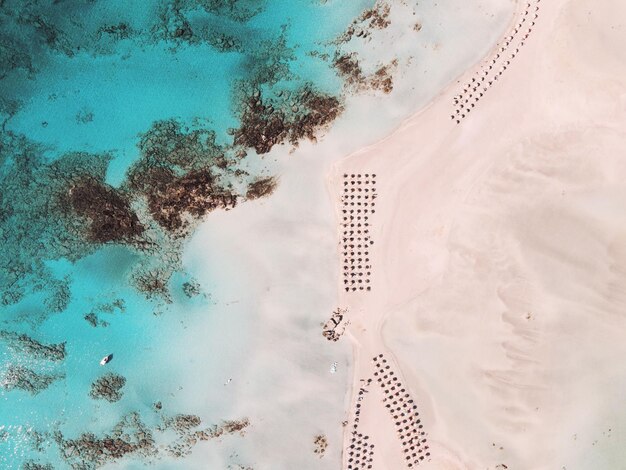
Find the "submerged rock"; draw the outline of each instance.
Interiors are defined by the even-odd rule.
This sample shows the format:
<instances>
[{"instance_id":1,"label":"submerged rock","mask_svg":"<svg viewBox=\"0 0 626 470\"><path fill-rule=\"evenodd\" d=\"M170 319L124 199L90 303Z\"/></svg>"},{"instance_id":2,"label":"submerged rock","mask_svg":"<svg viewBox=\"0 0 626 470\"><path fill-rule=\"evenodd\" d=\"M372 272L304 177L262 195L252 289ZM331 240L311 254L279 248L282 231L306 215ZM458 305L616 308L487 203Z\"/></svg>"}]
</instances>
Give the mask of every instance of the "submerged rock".
<instances>
[{"instance_id":1,"label":"submerged rock","mask_svg":"<svg viewBox=\"0 0 626 470\"><path fill-rule=\"evenodd\" d=\"M121 375L109 372L99 378L93 383L89 394L92 399L103 399L110 402L114 402L118 401L122 398L123 394L121 390L124 386L127 380Z\"/></svg>"},{"instance_id":2,"label":"submerged rock","mask_svg":"<svg viewBox=\"0 0 626 470\"><path fill-rule=\"evenodd\" d=\"M18 365L11 365L2 378L0 384L9 391L18 389L29 392L31 395L35 395L49 387L53 382L62 378L63 376L59 375L41 374L37 373L31 369Z\"/></svg>"},{"instance_id":3,"label":"submerged rock","mask_svg":"<svg viewBox=\"0 0 626 470\"><path fill-rule=\"evenodd\" d=\"M168 423L170 428L178 432L185 432L193 428L197 427L201 424L201 420L198 416L194 415L183 414L179 414L171 418Z\"/></svg>"},{"instance_id":4,"label":"submerged rock","mask_svg":"<svg viewBox=\"0 0 626 470\"><path fill-rule=\"evenodd\" d=\"M105 243L115 241L129 241L143 233L145 229L131 208L129 198L119 191L99 181L90 178L79 182L69 189L68 196L69 203L77 215L86 218L89 222L88 237L92 242Z\"/></svg>"},{"instance_id":5,"label":"submerged rock","mask_svg":"<svg viewBox=\"0 0 626 470\"><path fill-rule=\"evenodd\" d=\"M168 288L169 282L172 272L164 269L152 269L135 273L132 279L133 284L137 290L145 295L149 299L160 299L168 303L173 302Z\"/></svg>"},{"instance_id":6,"label":"submerged rock","mask_svg":"<svg viewBox=\"0 0 626 470\"><path fill-rule=\"evenodd\" d=\"M188 298L192 298L199 295L201 292L201 287L199 283L195 281L188 281L184 283L183 282L182 289L184 293Z\"/></svg>"},{"instance_id":7,"label":"submerged rock","mask_svg":"<svg viewBox=\"0 0 626 470\"><path fill-rule=\"evenodd\" d=\"M352 23L343 34L340 35L336 42L341 43L349 42L355 36L362 38L368 38L373 30L381 30L386 28L391 24L390 17L390 13L391 9L390 5L383 0L377 0L373 7L362 12Z\"/></svg>"},{"instance_id":8,"label":"submerged rock","mask_svg":"<svg viewBox=\"0 0 626 470\"><path fill-rule=\"evenodd\" d=\"M218 208L231 208L237 205L237 195L223 188L217 184L217 180L209 170L193 171L177 179L171 171L154 169L153 174L153 185L148 191L148 207L153 218L164 228L170 232L177 232L185 229L187 225L183 215L188 214L195 218L199 218Z\"/></svg>"},{"instance_id":9,"label":"submerged rock","mask_svg":"<svg viewBox=\"0 0 626 470\"><path fill-rule=\"evenodd\" d=\"M48 345L41 343L26 335L7 331L0 331L0 340L6 341L9 347L17 351L22 352L38 359L45 359L55 361L61 361L65 359L66 352L65 348L66 342Z\"/></svg>"},{"instance_id":10,"label":"submerged rock","mask_svg":"<svg viewBox=\"0 0 626 470\"><path fill-rule=\"evenodd\" d=\"M338 98L314 91L306 86L298 92L294 100L288 102L288 96L284 94L282 104L271 99L264 102L262 94L257 89L249 90L243 100L240 128L235 131L234 144L254 148L258 154L266 154L276 145L288 141L295 146L303 137L313 141L317 132L324 128L337 118L343 109Z\"/></svg>"},{"instance_id":11,"label":"submerged rock","mask_svg":"<svg viewBox=\"0 0 626 470\"><path fill-rule=\"evenodd\" d=\"M73 469L95 469L109 463L114 462L128 455L137 455L148 458L157 454L157 450L152 433L141 420L137 413L131 413L123 418L113 429L111 433L106 434L100 438L92 433L84 433L76 439L66 440L59 432L57 439L63 457Z\"/></svg>"},{"instance_id":12,"label":"submerged rock","mask_svg":"<svg viewBox=\"0 0 626 470\"><path fill-rule=\"evenodd\" d=\"M276 187L277 183L276 178L272 177L267 177L265 178L260 178L252 182L248 187L246 195L246 199L256 199L268 196L272 194Z\"/></svg>"},{"instance_id":13,"label":"submerged rock","mask_svg":"<svg viewBox=\"0 0 626 470\"><path fill-rule=\"evenodd\" d=\"M355 52L350 54L337 54L333 60L333 64L339 75L345 79L347 84L352 85L361 85L365 80L362 70Z\"/></svg>"},{"instance_id":14,"label":"submerged rock","mask_svg":"<svg viewBox=\"0 0 626 470\"><path fill-rule=\"evenodd\" d=\"M393 90L393 80L392 71L396 68L398 63L396 59L383 66L381 66L373 73L369 75L365 75L362 70L356 52L349 54L336 54L333 64L338 73L345 81L346 85L356 91L361 91L369 89L382 91L387 94Z\"/></svg>"},{"instance_id":15,"label":"submerged rock","mask_svg":"<svg viewBox=\"0 0 626 470\"><path fill-rule=\"evenodd\" d=\"M22 465L21 469L24 470L54 470L54 467L49 463L40 463L33 460L28 460Z\"/></svg>"},{"instance_id":16,"label":"submerged rock","mask_svg":"<svg viewBox=\"0 0 626 470\"><path fill-rule=\"evenodd\" d=\"M91 326L96 327L99 325L99 321L97 316L95 313L91 312L90 313L84 316L84 318Z\"/></svg>"},{"instance_id":17,"label":"submerged rock","mask_svg":"<svg viewBox=\"0 0 626 470\"><path fill-rule=\"evenodd\" d=\"M92 308L92 310L83 317L92 327L107 327L111 324L109 322L101 319L99 315L102 314L112 315L125 312L125 301L121 297L111 302L99 304Z\"/></svg>"},{"instance_id":18,"label":"submerged rock","mask_svg":"<svg viewBox=\"0 0 626 470\"><path fill-rule=\"evenodd\" d=\"M66 439L59 430L54 437L66 462L74 469L89 470L113 463L127 456L139 456L145 464L150 464L163 455L179 458L188 455L198 442L216 438L225 434L241 432L250 424L248 420L226 421L221 425L203 429L197 429L201 424L201 420L197 415L181 414L170 417L162 417L163 423L153 430L142 422L138 413L134 412L127 415L110 431L99 437L92 433L85 433L74 439ZM161 445L156 445L157 440Z\"/></svg>"}]
</instances>

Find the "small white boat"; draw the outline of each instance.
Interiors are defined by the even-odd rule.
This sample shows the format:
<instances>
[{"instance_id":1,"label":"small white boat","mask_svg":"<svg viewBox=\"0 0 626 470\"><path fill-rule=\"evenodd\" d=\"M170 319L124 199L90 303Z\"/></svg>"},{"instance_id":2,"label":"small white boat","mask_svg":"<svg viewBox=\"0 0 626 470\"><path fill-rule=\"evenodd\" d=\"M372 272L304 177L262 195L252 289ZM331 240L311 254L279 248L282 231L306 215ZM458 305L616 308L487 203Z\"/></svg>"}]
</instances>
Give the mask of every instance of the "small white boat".
<instances>
[{"instance_id":1,"label":"small white boat","mask_svg":"<svg viewBox=\"0 0 626 470\"><path fill-rule=\"evenodd\" d=\"M337 369L338 362L333 362L330 368L330 373L336 373Z\"/></svg>"},{"instance_id":2,"label":"small white boat","mask_svg":"<svg viewBox=\"0 0 626 470\"><path fill-rule=\"evenodd\" d=\"M112 360L113 356L113 354L110 354L102 358L101 362L100 360L100 365L104 366L105 365Z\"/></svg>"}]
</instances>

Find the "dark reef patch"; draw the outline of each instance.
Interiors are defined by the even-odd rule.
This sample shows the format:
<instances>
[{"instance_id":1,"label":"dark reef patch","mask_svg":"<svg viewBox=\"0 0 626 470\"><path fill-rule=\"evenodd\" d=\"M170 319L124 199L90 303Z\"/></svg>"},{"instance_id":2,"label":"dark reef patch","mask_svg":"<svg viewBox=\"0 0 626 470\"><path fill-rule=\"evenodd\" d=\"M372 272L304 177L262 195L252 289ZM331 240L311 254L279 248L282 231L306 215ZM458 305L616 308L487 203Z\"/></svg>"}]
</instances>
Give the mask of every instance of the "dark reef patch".
<instances>
[{"instance_id":1,"label":"dark reef patch","mask_svg":"<svg viewBox=\"0 0 626 470\"><path fill-rule=\"evenodd\" d=\"M105 243L117 241L124 241L129 242L138 237L144 232L144 228L130 206L129 198L119 191L93 178L86 178L68 189L68 201L72 208L78 216L87 219L89 227L85 238L94 243Z\"/></svg>"},{"instance_id":2,"label":"dark reef patch","mask_svg":"<svg viewBox=\"0 0 626 470\"><path fill-rule=\"evenodd\" d=\"M181 46L197 46L208 45L217 51L225 53L236 52L243 54L255 54L257 43L254 48L249 46L255 35L254 28L250 28L246 23L251 19L266 9L266 0L173 0L161 2L158 8L157 20L149 27L149 39L145 39L143 34L139 37L153 44L167 44L172 52L176 52Z\"/></svg>"},{"instance_id":3,"label":"dark reef patch","mask_svg":"<svg viewBox=\"0 0 626 470\"><path fill-rule=\"evenodd\" d=\"M198 282L194 280L190 280L182 284L182 288L183 292L187 298L192 298L197 296L201 294L201 286Z\"/></svg>"},{"instance_id":4,"label":"dark reef patch","mask_svg":"<svg viewBox=\"0 0 626 470\"><path fill-rule=\"evenodd\" d=\"M95 469L109 463L114 462L128 455L142 456L148 458L156 455L157 451L152 432L141 420L137 413L129 413L113 429L111 433L106 434L100 438L92 433L85 433L74 439L65 439L59 431L55 433L55 439L61 450L61 454L67 463L74 469Z\"/></svg>"},{"instance_id":5,"label":"dark reef patch","mask_svg":"<svg viewBox=\"0 0 626 470\"><path fill-rule=\"evenodd\" d=\"M133 191L146 192L151 187L159 183L160 174L153 170L168 170L178 177L190 171L208 168L213 165L218 166L223 166L222 161L225 157L225 151L216 142L216 135L214 131L205 128L193 129L186 128L178 121L172 119L154 122L152 127L142 135L138 145L142 157L131 168L128 173L128 185Z\"/></svg>"},{"instance_id":6,"label":"dark reef patch","mask_svg":"<svg viewBox=\"0 0 626 470\"><path fill-rule=\"evenodd\" d=\"M173 266L169 263L164 263L164 266L160 268L142 269L134 274L131 281L137 290L145 295L149 299L158 299L167 303L172 303L172 297L169 288L169 282L173 272Z\"/></svg>"},{"instance_id":7,"label":"dark reef patch","mask_svg":"<svg viewBox=\"0 0 626 470\"><path fill-rule=\"evenodd\" d=\"M67 202L68 189L77 181L91 178L103 182L109 159L107 155L96 156L84 153L68 153L53 161L45 157L45 149L25 137L4 131L0 136L0 163L2 167L0 174L0 240L4 247L0 255L0 301L4 306L19 302L26 295L44 288L48 293L44 305L52 312L60 312L67 306L70 296L68 279L57 279L45 264L45 260L65 258L72 261L79 259L94 251L96 246L85 238L85 225L82 218L77 217Z\"/></svg>"},{"instance_id":8,"label":"dark reef patch","mask_svg":"<svg viewBox=\"0 0 626 470\"><path fill-rule=\"evenodd\" d=\"M189 214L195 218L199 218L218 208L226 209L235 207L237 203L237 195L230 191L218 185L216 179L209 170L199 170L190 172L183 176L176 178L173 172L169 170L155 170L149 175L153 185L147 193L149 211L156 222L171 233L178 232L187 227L184 218L185 214Z\"/></svg>"},{"instance_id":9,"label":"dark reef patch","mask_svg":"<svg viewBox=\"0 0 626 470\"><path fill-rule=\"evenodd\" d=\"M100 318L101 314L113 315L117 313L123 313L125 310L125 303L123 299L119 298L111 302L97 305L90 310L83 318L93 327L107 327L111 324L109 322Z\"/></svg>"},{"instance_id":10,"label":"dark reef patch","mask_svg":"<svg viewBox=\"0 0 626 470\"><path fill-rule=\"evenodd\" d=\"M376 70L374 74L369 77L369 84L370 88L382 91L388 95L393 89L393 78L391 72L397 65L397 60L393 60L388 64L380 67Z\"/></svg>"},{"instance_id":11,"label":"dark reef patch","mask_svg":"<svg viewBox=\"0 0 626 470\"><path fill-rule=\"evenodd\" d=\"M365 78L364 78L362 70L358 61L356 53L344 54L337 53L333 61L333 65L341 77L345 79L346 83L350 85L359 85L364 82Z\"/></svg>"},{"instance_id":12,"label":"dark reef patch","mask_svg":"<svg viewBox=\"0 0 626 470\"><path fill-rule=\"evenodd\" d=\"M258 154L268 153L276 145L287 141L296 146L303 137L315 141L317 132L326 127L339 116L344 108L338 98L315 91L309 87L305 87L297 92L290 93L284 92L275 98L264 99L260 89L249 90L243 99L241 115L241 126L234 133L234 144L254 148Z\"/></svg>"},{"instance_id":13,"label":"dark reef patch","mask_svg":"<svg viewBox=\"0 0 626 470\"><path fill-rule=\"evenodd\" d=\"M319 130L324 129L332 122L336 119L343 110L343 106L336 97L314 92L310 89L304 89L300 95L300 103L304 108L304 112L298 114L291 127L290 142L295 146L303 137L316 142L316 135Z\"/></svg>"},{"instance_id":14,"label":"dark reef patch","mask_svg":"<svg viewBox=\"0 0 626 470\"><path fill-rule=\"evenodd\" d=\"M267 177L263 178L259 178L253 181L248 187L246 194L246 199L251 200L269 196L273 193L277 185L277 181L275 177Z\"/></svg>"},{"instance_id":15,"label":"dark reef patch","mask_svg":"<svg viewBox=\"0 0 626 470\"><path fill-rule=\"evenodd\" d=\"M32 395L36 395L50 386L55 381L64 377L61 375L41 374L23 366L17 365L10 365L2 377L0 383L7 391L11 391L17 389L29 392Z\"/></svg>"},{"instance_id":16,"label":"dark reef patch","mask_svg":"<svg viewBox=\"0 0 626 470\"><path fill-rule=\"evenodd\" d=\"M391 23L389 18L391 9L390 5L383 0L377 0L373 7L364 11L352 23L342 35L338 38L337 42L342 43L349 42L353 37L368 38L371 34L372 30L379 30L387 28Z\"/></svg>"},{"instance_id":17,"label":"dark reef patch","mask_svg":"<svg viewBox=\"0 0 626 470\"><path fill-rule=\"evenodd\" d=\"M60 431L56 432L54 437L66 462L74 469L91 470L118 461L126 456L143 457L144 463L149 464L164 456L180 458L186 456L199 441L207 441L227 434L242 433L251 424L247 418L235 421L226 421L219 425L198 429L202 424L199 416L183 414L163 418L161 424L152 429L143 422L138 413L129 413L109 432L100 437L92 433L85 433L74 439L66 439ZM156 443L168 432L175 432L176 438L165 447Z\"/></svg>"},{"instance_id":18,"label":"dark reef patch","mask_svg":"<svg viewBox=\"0 0 626 470\"><path fill-rule=\"evenodd\" d=\"M177 415L163 418L163 423L157 428L161 431L173 430L178 436L178 440L169 446L166 450L169 455L177 457L185 456L189 454L195 444L199 441L206 441L217 438L225 435L238 433L243 436L246 428L250 426L250 421L246 418L238 420L231 420L225 421L218 425L214 425L208 428L202 429L196 429L202 424L199 416L184 414Z\"/></svg>"},{"instance_id":19,"label":"dark reef patch","mask_svg":"<svg viewBox=\"0 0 626 470\"><path fill-rule=\"evenodd\" d=\"M112 403L120 400L123 395L122 389L126 383L126 379L121 375L109 372L105 374L93 382L89 394L92 399L102 399Z\"/></svg>"},{"instance_id":20,"label":"dark reef patch","mask_svg":"<svg viewBox=\"0 0 626 470\"><path fill-rule=\"evenodd\" d=\"M143 135L140 141L141 159L130 168L125 186L133 195L145 197L147 204L147 210L151 217L159 226L175 236L186 235L189 224L186 215L196 220L218 208L225 209L235 207L239 195L221 184L218 174L231 171L235 160L227 160L226 151L215 143L215 132L207 129L183 129L181 124L173 120L156 122L150 130Z\"/></svg>"},{"instance_id":21,"label":"dark reef patch","mask_svg":"<svg viewBox=\"0 0 626 470\"><path fill-rule=\"evenodd\" d=\"M128 39L134 35L135 33L132 27L128 23L124 22L120 22L116 24L105 24L98 28L97 31L98 40L102 40L106 36L110 37L117 41L124 39Z\"/></svg>"},{"instance_id":22,"label":"dark reef patch","mask_svg":"<svg viewBox=\"0 0 626 470\"><path fill-rule=\"evenodd\" d=\"M48 345L41 343L26 335L8 331L0 331L0 340L5 341L10 348L18 352L21 352L37 359L42 359L54 361L61 361L65 359L66 353L65 347L67 343L52 344Z\"/></svg>"},{"instance_id":23,"label":"dark reef patch","mask_svg":"<svg viewBox=\"0 0 626 470\"><path fill-rule=\"evenodd\" d=\"M33 460L27 460L22 466L22 470L54 470L54 468L51 464L47 463L40 463Z\"/></svg>"},{"instance_id":24,"label":"dark reef patch","mask_svg":"<svg viewBox=\"0 0 626 470\"><path fill-rule=\"evenodd\" d=\"M368 75L364 74L359 63L358 54L354 53L337 53L333 61L333 65L337 72L344 80L345 85L355 91L363 91L368 89L381 91L387 94L393 90L393 81L392 70L397 67L397 59L383 66L378 67L375 72Z\"/></svg>"}]
</instances>

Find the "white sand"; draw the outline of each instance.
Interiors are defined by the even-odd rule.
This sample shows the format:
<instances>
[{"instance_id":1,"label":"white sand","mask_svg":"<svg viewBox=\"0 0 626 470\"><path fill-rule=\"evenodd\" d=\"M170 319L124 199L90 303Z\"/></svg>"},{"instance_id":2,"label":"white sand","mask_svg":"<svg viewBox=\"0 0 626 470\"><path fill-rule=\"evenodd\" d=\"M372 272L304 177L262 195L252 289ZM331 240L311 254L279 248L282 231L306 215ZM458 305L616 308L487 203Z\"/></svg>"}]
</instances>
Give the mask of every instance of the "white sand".
<instances>
[{"instance_id":1,"label":"white sand","mask_svg":"<svg viewBox=\"0 0 626 470\"><path fill-rule=\"evenodd\" d=\"M342 173L377 173L379 202L373 224L373 292L341 295L341 303L352 311L353 322L349 330L356 349L355 382L372 373L369 358L381 351L394 358L420 407L433 456L421 469L514 469L626 469L626 412L622 411L626 391L625 330L626 324L626 132L626 4L617 0L540 0L540 18L518 56L459 126L451 118L453 96L460 92L460 86L452 86L428 108L407 121L389 137L341 161L332 172L333 197L338 201ZM378 449L374 469L405 469L385 408L370 398L363 425ZM469 70L460 83L474 76L477 68Z\"/></svg>"}]
</instances>

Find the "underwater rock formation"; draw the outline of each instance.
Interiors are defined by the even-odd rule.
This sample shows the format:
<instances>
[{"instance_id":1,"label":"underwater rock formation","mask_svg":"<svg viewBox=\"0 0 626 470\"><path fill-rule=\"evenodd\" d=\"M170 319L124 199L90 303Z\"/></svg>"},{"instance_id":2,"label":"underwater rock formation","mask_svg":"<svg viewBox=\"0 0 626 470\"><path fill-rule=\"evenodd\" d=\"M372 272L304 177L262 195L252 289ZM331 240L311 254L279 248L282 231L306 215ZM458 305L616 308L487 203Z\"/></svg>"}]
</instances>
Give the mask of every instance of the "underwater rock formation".
<instances>
[{"instance_id":1,"label":"underwater rock formation","mask_svg":"<svg viewBox=\"0 0 626 470\"><path fill-rule=\"evenodd\" d=\"M365 80L362 70L358 61L357 54L353 52L353 53L347 53L343 54L337 53L333 61L333 65L340 76L344 78L347 84L355 86L361 85Z\"/></svg>"},{"instance_id":2,"label":"underwater rock formation","mask_svg":"<svg viewBox=\"0 0 626 470\"><path fill-rule=\"evenodd\" d=\"M136 191L144 191L153 183L150 177L150 170L159 169L169 169L174 172L176 176L181 176L186 172L208 168L224 157L224 150L216 142L216 133L208 128L187 128L174 119L155 122L141 137L138 146L141 156L139 160L133 164L128 174L128 180L130 188Z\"/></svg>"},{"instance_id":3,"label":"underwater rock formation","mask_svg":"<svg viewBox=\"0 0 626 470\"><path fill-rule=\"evenodd\" d=\"M23 136L5 132L0 134L0 159L3 163L3 170L0 174L0 239L4 248L0 254L0 304L11 305L33 291L45 289L48 294L44 304L51 312L60 312L66 308L70 296L68 279L56 279L44 260L64 258L75 261L95 250L94 244L85 239L85 225L67 205L67 190L76 181L87 176L100 181L104 180L109 159L107 156L94 157L83 153L70 153L50 162L45 156L45 149Z\"/></svg>"},{"instance_id":4,"label":"underwater rock formation","mask_svg":"<svg viewBox=\"0 0 626 470\"><path fill-rule=\"evenodd\" d=\"M100 325L105 327L109 325L105 321L106 324L102 324L99 320L97 316L94 312L91 312L84 316L84 318L91 326L96 327Z\"/></svg>"},{"instance_id":5,"label":"underwater rock formation","mask_svg":"<svg viewBox=\"0 0 626 470\"><path fill-rule=\"evenodd\" d=\"M197 427L201 424L201 420L198 416L194 415L184 414L178 414L166 420L166 427L170 428L179 433L186 433L191 429Z\"/></svg>"},{"instance_id":6,"label":"underwater rock formation","mask_svg":"<svg viewBox=\"0 0 626 470\"><path fill-rule=\"evenodd\" d=\"M52 313L58 313L64 311L67 307L71 299L70 282L69 276L67 276L62 279L49 279L46 285L47 294L44 300L44 306Z\"/></svg>"},{"instance_id":7,"label":"underwater rock formation","mask_svg":"<svg viewBox=\"0 0 626 470\"><path fill-rule=\"evenodd\" d=\"M36 462L33 460L27 460L22 466L21 470L54 470L54 468L51 464L47 463L44 464Z\"/></svg>"},{"instance_id":8,"label":"underwater rock formation","mask_svg":"<svg viewBox=\"0 0 626 470\"><path fill-rule=\"evenodd\" d=\"M398 65L395 59L386 65L378 67L375 72L368 75L364 74L359 63L358 54L353 52L348 54L337 53L333 61L333 65L337 72L344 80L345 85L349 88L355 91L363 91L369 89L382 91L387 94L393 90L393 77L391 72Z\"/></svg>"},{"instance_id":9,"label":"underwater rock formation","mask_svg":"<svg viewBox=\"0 0 626 470\"><path fill-rule=\"evenodd\" d=\"M177 179L170 170L158 171L158 176L153 173L152 178L153 185L148 192L148 205L151 215L157 223L170 232L178 232L188 227L183 217L188 214L195 218L199 218L216 209L234 208L237 203L237 195L218 185L215 177L207 170L193 171Z\"/></svg>"},{"instance_id":10,"label":"underwater rock formation","mask_svg":"<svg viewBox=\"0 0 626 470\"><path fill-rule=\"evenodd\" d=\"M20 365L10 365L4 375L0 380L0 385L8 391L17 389L29 392L32 395L36 395L50 386L55 381L64 377L60 375L40 374L30 369Z\"/></svg>"},{"instance_id":11,"label":"underwater rock formation","mask_svg":"<svg viewBox=\"0 0 626 470\"><path fill-rule=\"evenodd\" d=\"M384 66L379 67L368 79L368 85L370 88L382 91L388 95L393 89L393 77L391 72L397 65L397 61L395 59L388 64Z\"/></svg>"},{"instance_id":12,"label":"underwater rock formation","mask_svg":"<svg viewBox=\"0 0 626 470\"><path fill-rule=\"evenodd\" d=\"M258 154L264 154L270 152L273 146L288 141L295 146L303 138L314 140L317 132L327 126L339 116L343 108L338 98L314 91L308 86L298 92L291 95L290 107L286 104L287 99L264 99L260 91L255 89L245 97L242 107L241 124L234 134L234 144L254 148Z\"/></svg>"},{"instance_id":13,"label":"underwater rock formation","mask_svg":"<svg viewBox=\"0 0 626 470\"><path fill-rule=\"evenodd\" d=\"M97 305L88 313L83 317L92 327L107 327L111 324L107 321L100 319L99 315L104 313L105 314L112 315L116 313L123 313L125 310L125 303L123 299L119 298L111 302Z\"/></svg>"},{"instance_id":14,"label":"underwater rock formation","mask_svg":"<svg viewBox=\"0 0 626 470\"><path fill-rule=\"evenodd\" d=\"M0 340L5 341L10 348L16 351L21 352L37 359L44 359L54 361L61 361L65 359L66 352L65 348L66 342L48 345L41 343L26 335L8 331L0 331Z\"/></svg>"},{"instance_id":15,"label":"underwater rock formation","mask_svg":"<svg viewBox=\"0 0 626 470\"><path fill-rule=\"evenodd\" d=\"M180 414L172 417L164 418L163 423L158 429L162 431L173 430L180 438L168 446L167 451L171 456L181 457L189 454L194 445L199 441L207 441L228 434L240 433L241 436L250 423L247 418L234 421L225 421L221 424L204 429L196 429L202 424L199 416Z\"/></svg>"},{"instance_id":16,"label":"underwater rock formation","mask_svg":"<svg viewBox=\"0 0 626 470\"><path fill-rule=\"evenodd\" d=\"M88 240L95 243L105 243L115 241L129 241L143 233L144 229L137 216L132 210L128 198L113 188L92 178L81 181L69 189L68 194L69 203L78 216L86 218L89 222L89 227L87 235Z\"/></svg>"},{"instance_id":17,"label":"underwater rock formation","mask_svg":"<svg viewBox=\"0 0 626 470\"><path fill-rule=\"evenodd\" d=\"M172 303L172 298L169 289L169 282L172 275L172 269L158 268L156 269L146 270L142 270L135 273L131 280L132 283L138 291L142 293L149 299L160 299L167 303ZM166 267L171 268L171 266L167 266Z\"/></svg>"},{"instance_id":18,"label":"underwater rock formation","mask_svg":"<svg viewBox=\"0 0 626 470\"><path fill-rule=\"evenodd\" d=\"M192 298L199 295L201 292L201 287L199 283L195 281L191 280L193 281L188 281L182 284L182 288L183 292L188 298Z\"/></svg>"},{"instance_id":19,"label":"underwater rock formation","mask_svg":"<svg viewBox=\"0 0 626 470\"><path fill-rule=\"evenodd\" d=\"M237 202L237 194L221 185L217 173L228 167L223 148L215 143L215 132L205 129L183 129L180 123L173 120L155 122L149 131L142 136L139 146L142 156L129 170L126 186L132 194L140 195L146 198L148 211L152 219L169 233L178 236L184 235L189 226L186 216L197 219L218 208L233 208Z\"/></svg>"},{"instance_id":20,"label":"underwater rock formation","mask_svg":"<svg viewBox=\"0 0 626 470\"><path fill-rule=\"evenodd\" d=\"M163 40L181 43L183 42L192 44L213 43L215 39L213 29L209 26L219 22L232 21L243 24L264 10L266 0L176 0L161 2L158 14L158 21L152 26L151 30L154 40Z\"/></svg>"},{"instance_id":21,"label":"underwater rock formation","mask_svg":"<svg viewBox=\"0 0 626 470\"><path fill-rule=\"evenodd\" d=\"M98 468L108 463L114 462L128 455L136 455L148 458L157 455L157 450L152 432L141 420L137 413L129 413L113 429L111 433L107 434L100 438L92 433L84 433L76 439L65 439L61 432L55 433L55 438L61 450L61 455L72 468L89 470Z\"/></svg>"},{"instance_id":22,"label":"underwater rock formation","mask_svg":"<svg viewBox=\"0 0 626 470\"><path fill-rule=\"evenodd\" d=\"M387 28L391 23L389 18L391 9L390 5L383 0L377 0L376 4L371 8L366 10L357 18L356 18L343 34L337 40L338 43L345 43L350 41L353 37L368 38L371 34L372 30L379 30Z\"/></svg>"},{"instance_id":23,"label":"underwater rock formation","mask_svg":"<svg viewBox=\"0 0 626 470\"><path fill-rule=\"evenodd\" d=\"M47 432L40 432L33 428L29 428L27 431L28 440L31 447L34 451L41 453L45 452L46 448L48 447L49 443L50 434Z\"/></svg>"},{"instance_id":24,"label":"underwater rock formation","mask_svg":"<svg viewBox=\"0 0 626 470\"><path fill-rule=\"evenodd\" d=\"M272 177L267 177L265 178L260 178L253 181L248 187L246 194L246 199L251 200L260 198L265 197L271 195L274 191L276 187L277 183L276 178Z\"/></svg>"},{"instance_id":25,"label":"underwater rock formation","mask_svg":"<svg viewBox=\"0 0 626 470\"><path fill-rule=\"evenodd\" d=\"M226 434L241 433L251 424L247 419L235 421L226 421L220 425L204 429L196 429L202 424L199 416L183 414L163 418L163 424L153 429L147 426L141 419L139 414L135 412L124 416L116 426L109 432L100 437L92 433L85 433L74 439L66 439L60 431L56 432L54 437L66 462L74 469L87 470L95 469L104 465L116 462L127 456L141 456L145 463L151 463L165 455L172 457L184 457L190 453L194 445L201 441L206 441ZM176 437L165 447L156 444L163 436L174 431Z\"/></svg>"},{"instance_id":26,"label":"underwater rock formation","mask_svg":"<svg viewBox=\"0 0 626 470\"><path fill-rule=\"evenodd\" d=\"M213 427L212 433L212 437L218 437L224 434L243 433L246 428L250 426L250 422L247 417L239 420L230 420L224 421L221 425Z\"/></svg>"},{"instance_id":27,"label":"underwater rock formation","mask_svg":"<svg viewBox=\"0 0 626 470\"><path fill-rule=\"evenodd\" d=\"M126 383L126 379L121 375L109 372L105 374L92 383L90 392L89 393L90 397L94 399L103 399L110 402L115 402L120 400L123 395L122 389Z\"/></svg>"}]
</instances>

